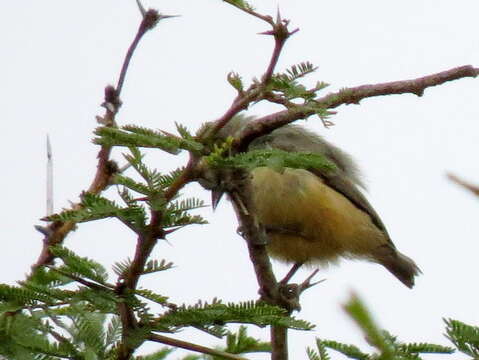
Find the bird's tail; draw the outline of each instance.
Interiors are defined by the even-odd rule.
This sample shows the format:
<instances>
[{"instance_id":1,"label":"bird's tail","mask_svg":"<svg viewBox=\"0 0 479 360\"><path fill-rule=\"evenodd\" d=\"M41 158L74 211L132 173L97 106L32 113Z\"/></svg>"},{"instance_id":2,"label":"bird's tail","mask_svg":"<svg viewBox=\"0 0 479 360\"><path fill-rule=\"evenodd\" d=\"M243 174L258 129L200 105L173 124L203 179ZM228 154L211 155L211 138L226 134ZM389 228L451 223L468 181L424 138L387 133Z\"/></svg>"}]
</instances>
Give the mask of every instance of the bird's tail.
<instances>
[{"instance_id":1,"label":"bird's tail","mask_svg":"<svg viewBox=\"0 0 479 360\"><path fill-rule=\"evenodd\" d=\"M385 257L380 260L380 263L405 285L410 288L414 287L415 276L416 276L422 273L420 269L412 259L397 251L393 252L395 253L389 256Z\"/></svg>"}]
</instances>

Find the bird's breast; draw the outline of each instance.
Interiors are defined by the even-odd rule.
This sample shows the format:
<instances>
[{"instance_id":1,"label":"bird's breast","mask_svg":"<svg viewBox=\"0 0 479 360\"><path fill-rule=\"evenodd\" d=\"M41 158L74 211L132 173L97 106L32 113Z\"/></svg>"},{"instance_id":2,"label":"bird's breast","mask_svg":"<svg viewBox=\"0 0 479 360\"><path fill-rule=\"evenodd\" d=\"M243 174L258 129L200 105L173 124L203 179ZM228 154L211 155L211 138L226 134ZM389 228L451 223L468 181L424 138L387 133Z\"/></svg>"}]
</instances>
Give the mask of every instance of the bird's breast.
<instances>
[{"instance_id":1,"label":"bird's breast","mask_svg":"<svg viewBox=\"0 0 479 360\"><path fill-rule=\"evenodd\" d=\"M268 247L269 255L288 262L315 262L326 263L336 260L339 256L354 257L367 257L373 247L379 246L387 241L385 235L372 222L368 214L358 208L343 195L330 187L318 176L306 170L286 168L281 172L265 167L260 167L252 170L252 181L253 199L258 219L266 229L270 240Z\"/></svg>"}]
</instances>

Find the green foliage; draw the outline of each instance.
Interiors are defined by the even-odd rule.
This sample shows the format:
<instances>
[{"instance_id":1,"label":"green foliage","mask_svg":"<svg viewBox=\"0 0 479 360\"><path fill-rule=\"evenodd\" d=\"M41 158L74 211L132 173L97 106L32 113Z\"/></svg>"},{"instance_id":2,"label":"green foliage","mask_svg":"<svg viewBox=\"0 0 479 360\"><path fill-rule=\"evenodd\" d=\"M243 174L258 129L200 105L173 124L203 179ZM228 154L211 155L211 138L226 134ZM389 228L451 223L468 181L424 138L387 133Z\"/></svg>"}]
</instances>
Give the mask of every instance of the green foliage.
<instances>
[{"instance_id":1,"label":"green foliage","mask_svg":"<svg viewBox=\"0 0 479 360\"><path fill-rule=\"evenodd\" d=\"M306 101L312 100L317 96L317 92L325 88L328 85L319 81L313 89L306 89L306 87L298 82L298 79L314 72L317 68L312 64L308 62L304 62L297 65L294 65L289 69L282 73L278 73L273 75L268 85L267 89L280 94L288 100L299 99Z\"/></svg>"},{"instance_id":2,"label":"green foliage","mask_svg":"<svg viewBox=\"0 0 479 360\"><path fill-rule=\"evenodd\" d=\"M308 330L312 328L311 324L288 316L283 309L252 301L236 304L223 304L215 299L211 304L200 302L191 306L177 306L168 302L168 298L146 289L139 289L121 294L115 293L113 285L109 285L105 269L92 259L81 257L66 248L58 246L51 249L52 253L61 260L63 264L37 270L32 276L17 287L3 285L0 289L2 304L10 304L0 312L0 354L12 359L50 359L63 358L86 359L115 359L122 333L121 321L118 316L120 304L128 304L142 326L129 333L128 342L136 347L143 343L152 331L172 333L186 327L193 327L218 337L226 337L226 351L232 353L258 352L269 351L270 345L248 336L243 326L237 333L228 332L226 327L228 323L254 324L258 326L279 325L295 329ZM143 274L169 270L173 265L165 260L150 260L145 263ZM114 265L114 270L122 279L128 272L131 265L130 259ZM156 316L140 298L159 304L168 309L164 313ZM164 350L137 359L163 359L171 350ZM76 290L64 289L72 286L72 280L80 284ZM194 207L196 203L188 203L183 207Z\"/></svg>"},{"instance_id":3,"label":"green foliage","mask_svg":"<svg viewBox=\"0 0 479 360\"><path fill-rule=\"evenodd\" d=\"M3 311L14 311L23 306L30 306L35 304L39 301L48 301L49 297L40 293L39 293L34 290L22 287L8 285L6 284L0 284L0 297L1 305L0 309Z\"/></svg>"},{"instance_id":4,"label":"green foliage","mask_svg":"<svg viewBox=\"0 0 479 360\"><path fill-rule=\"evenodd\" d=\"M134 357L134 360L162 360L164 359L174 351L174 348L169 348L165 347L151 354L147 355Z\"/></svg>"},{"instance_id":5,"label":"green foliage","mask_svg":"<svg viewBox=\"0 0 479 360\"><path fill-rule=\"evenodd\" d=\"M268 342L262 342L255 338L248 336L247 332L247 328L244 326L240 326L239 330L235 333L229 332L226 339L226 348L223 350L229 353L236 354L252 353L261 352L271 352L271 344Z\"/></svg>"},{"instance_id":6,"label":"green foliage","mask_svg":"<svg viewBox=\"0 0 479 360\"><path fill-rule=\"evenodd\" d=\"M194 198L188 198L178 201L174 201L169 203L166 211L162 220L162 226L165 228L182 227L187 225L196 224L206 224L208 223L204 218L199 215L190 215L188 211L200 208L205 207L204 202L201 200Z\"/></svg>"},{"instance_id":7,"label":"green foliage","mask_svg":"<svg viewBox=\"0 0 479 360\"><path fill-rule=\"evenodd\" d=\"M106 269L99 263L91 259L84 257L80 257L73 252L61 246L56 246L54 247L49 247L52 254L61 259L65 265L58 270L65 274L70 274L83 277L94 281L101 284L105 284L108 279L108 275Z\"/></svg>"},{"instance_id":8,"label":"green foliage","mask_svg":"<svg viewBox=\"0 0 479 360\"><path fill-rule=\"evenodd\" d=\"M194 138L190 131L187 128L187 127L179 123L175 122L175 126L177 130L177 131L183 139L188 140L194 141ZM201 150L201 147L199 147L199 150Z\"/></svg>"},{"instance_id":9,"label":"green foliage","mask_svg":"<svg viewBox=\"0 0 479 360\"><path fill-rule=\"evenodd\" d=\"M59 221L64 222L71 221L77 223L87 222L107 218L116 218L129 226L138 229L145 227L146 216L144 208L135 204L125 207L121 207L113 201L99 195L89 193L85 193L82 197L81 208L74 210L64 210L63 212L46 217L46 220L51 221Z\"/></svg>"},{"instance_id":10,"label":"green foliage","mask_svg":"<svg viewBox=\"0 0 479 360\"><path fill-rule=\"evenodd\" d=\"M244 87L241 76L238 74L234 72L230 72L228 75L227 79L231 86L232 85L238 92L242 93L244 91Z\"/></svg>"},{"instance_id":11,"label":"green foliage","mask_svg":"<svg viewBox=\"0 0 479 360\"><path fill-rule=\"evenodd\" d=\"M106 127L98 127L94 133L97 137L93 141L95 144L111 146L139 147L154 148L159 149L172 154L178 154L180 150L186 150L196 152L202 151L203 145L195 141L192 137L186 138L174 136L161 131L157 131L135 125L127 125L120 128Z\"/></svg>"},{"instance_id":12,"label":"green foliage","mask_svg":"<svg viewBox=\"0 0 479 360\"><path fill-rule=\"evenodd\" d=\"M297 65L294 65L283 74L282 77L291 82L299 79L307 75L312 73L317 70L317 66L316 68L312 63L308 62L304 62Z\"/></svg>"},{"instance_id":13,"label":"green foliage","mask_svg":"<svg viewBox=\"0 0 479 360\"><path fill-rule=\"evenodd\" d=\"M262 303L258 303L253 301L236 304L231 303L225 304L214 300L211 304L200 302L192 306L181 306L162 315L156 319L152 325L154 330L163 331L176 331L184 327L191 326L202 328L210 326L222 326L228 323L244 323L253 324L262 327L268 325L279 325L298 330L311 330L314 326L306 321L298 320L293 317L285 315L285 310L280 308Z\"/></svg>"},{"instance_id":14,"label":"green foliage","mask_svg":"<svg viewBox=\"0 0 479 360\"><path fill-rule=\"evenodd\" d=\"M330 356L327 350L328 348L337 351L350 358L361 360L396 360L401 359L420 360L422 354L449 354L455 351L453 348L436 344L422 343L403 343L398 341L396 337L379 328L366 307L358 297L353 295L344 307L346 311L353 319L363 332L370 345L376 348L377 352L371 353L365 353L355 346L330 340L321 340L317 339L317 351L310 348L307 351L310 360L329 360Z\"/></svg>"},{"instance_id":15,"label":"green foliage","mask_svg":"<svg viewBox=\"0 0 479 360\"><path fill-rule=\"evenodd\" d=\"M323 355L329 356L327 352L326 353L326 348L329 348L339 352L348 357L354 359L363 360L367 360L373 357L361 351L358 347L329 340L317 340L317 343L321 343L323 352L322 350ZM319 346L318 349L319 352ZM388 357L385 358L388 359ZM324 358L319 358L322 359Z\"/></svg>"},{"instance_id":16,"label":"green foliage","mask_svg":"<svg viewBox=\"0 0 479 360\"><path fill-rule=\"evenodd\" d=\"M167 262L167 261L163 259L159 261L156 259L152 259L147 262L142 272L142 274L149 274L161 271L169 270L173 267L173 263L171 262Z\"/></svg>"},{"instance_id":17,"label":"green foliage","mask_svg":"<svg viewBox=\"0 0 479 360\"><path fill-rule=\"evenodd\" d=\"M137 295L162 304L166 303L166 298L147 290L137 290L135 294L119 296L113 291L113 287L107 283L107 274L104 268L93 260L79 256L65 248L58 246L51 248L52 253L62 260L63 264L55 267L37 269L26 281L20 282L18 286L0 285L0 354L12 360L73 358L74 359L115 359L116 347L121 337L121 321L117 315L119 303L127 303L140 319L148 321L153 318L153 314L148 314L148 307L136 298ZM145 264L145 273L168 270L173 265L165 261L150 260ZM130 340L142 344L147 334L141 332L131 335ZM72 284L72 280L78 281L80 286L75 290L62 289ZM153 359L160 358L160 351L146 357Z\"/></svg>"},{"instance_id":18,"label":"green foliage","mask_svg":"<svg viewBox=\"0 0 479 360\"><path fill-rule=\"evenodd\" d=\"M243 0L222 0L232 5L241 9L250 11L254 11L254 7L250 4L247 2Z\"/></svg>"},{"instance_id":19,"label":"green foliage","mask_svg":"<svg viewBox=\"0 0 479 360\"><path fill-rule=\"evenodd\" d=\"M156 259L152 259L147 261L141 274L149 274L161 271L169 270L173 267L173 263L167 261L163 259L159 261ZM131 259L127 259L120 262L116 262L113 266L113 270L116 274L122 278L125 278L130 270L131 264Z\"/></svg>"},{"instance_id":20,"label":"green foliage","mask_svg":"<svg viewBox=\"0 0 479 360\"><path fill-rule=\"evenodd\" d=\"M336 167L323 156L315 153L297 152L289 152L277 149L269 149L267 150L254 150L228 157L224 157L219 152L213 153L207 157L208 164L213 167L229 168L243 168L249 170L253 169L257 167L265 166L273 168L280 172L286 167L291 168L318 169L331 170Z\"/></svg>"},{"instance_id":21,"label":"green foliage","mask_svg":"<svg viewBox=\"0 0 479 360\"><path fill-rule=\"evenodd\" d=\"M460 351L474 359L479 359L479 327L466 324L457 320L447 319L443 319L446 324L446 336L457 348Z\"/></svg>"},{"instance_id":22,"label":"green foliage","mask_svg":"<svg viewBox=\"0 0 479 360\"><path fill-rule=\"evenodd\" d=\"M330 360L330 357L323 342L319 339L316 339L317 348L317 352L313 349L309 347L308 346L306 350L309 360Z\"/></svg>"},{"instance_id":23,"label":"green foliage","mask_svg":"<svg viewBox=\"0 0 479 360\"><path fill-rule=\"evenodd\" d=\"M145 203L153 211L158 211L162 213L159 226L165 229L172 228L180 228L193 224L207 224L206 220L199 215L191 215L191 211L205 206L202 200L191 198L167 202L164 197L165 191L180 177L184 170L183 168L176 169L167 174L161 174L155 169L150 169L143 161L143 156L137 148L130 146L130 154L123 155L144 182L140 182L130 177L117 174L114 178L114 182L122 187L118 192L126 206L120 206L114 201L99 195L88 193L83 194L81 204L77 209L64 211L47 217L47 221L71 221L77 223L85 222L108 218L116 218L126 225L136 233L143 233L147 227L148 218L145 207ZM177 127L184 137L191 137L185 128ZM132 192L143 195L143 199L139 199Z\"/></svg>"},{"instance_id":24,"label":"green foliage","mask_svg":"<svg viewBox=\"0 0 479 360\"><path fill-rule=\"evenodd\" d=\"M255 338L251 337L247 334L247 328L244 326L240 326L237 332L227 332L226 341L226 346L217 346L215 349L231 354L238 354L236 355L252 353L271 353L271 344L268 342L263 342ZM182 358L182 360L222 360L225 358L217 356L190 354Z\"/></svg>"},{"instance_id":25,"label":"green foliage","mask_svg":"<svg viewBox=\"0 0 479 360\"><path fill-rule=\"evenodd\" d=\"M135 295L136 294L143 297L144 298L159 304L162 305L166 305L167 303L168 297L164 296L162 296L151 291L146 289L138 289L136 290L135 291Z\"/></svg>"},{"instance_id":26,"label":"green foliage","mask_svg":"<svg viewBox=\"0 0 479 360\"><path fill-rule=\"evenodd\" d=\"M116 275L117 275L121 278L125 278L125 277L130 269L131 265L131 259L129 258L120 262L115 262L112 268L112 269Z\"/></svg>"},{"instance_id":27,"label":"green foliage","mask_svg":"<svg viewBox=\"0 0 479 360\"><path fill-rule=\"evenodd\" d=\"M386 359L391 358L394 352L393 346L384 335L373 319L367 308L357 296L353 296L344 307L346 311L360 327L368 337L368 342L380 351Z\"/></svg>"},{"instance_id":28,"label":"green foliage","mask_svg":"<svg viewBox=\"0 0 479 360\"><path fill-rule=\"evenodd\" d=\"M175 200L167 203L164 197L164 192L180 177L184 170L182 167L174 170L168 174L161 174L157 170L149 168L143 161L143 157L140 151L136 148L130 148L130 154L124 154L125 158L141 177L145 181L141 183L128 177L121 175L117 175L115 179L116 183L125 187L119 192L123 200L128 206L142 209L142 207L135 198L129 191L133 191L143 195L147 196L146 202L152 210L163 212L159 226L166 228L178 228L193 224L204 224L208 223L200 215L192 215L188 212L205 206L202 200L194 198L189 198L179 201ZM189 137L191 136L188 131L180 126L177 126L182 136ZM146 219L141 218L143 225Z\"/></svg>"},{"instance_id":29,"label":"green foliage","mask_svg":"<svg viewBox=\"0 0 479 360\"><path fill-rule=\"evenodd\" d=\"M58 315L48 314L43 311L25 311L0 316L0 354L10 360L49 359L69 358L76 359L107 359L117 343L121 329L120 320L116 317L107 317L102 314L90 312L77 307L76 311L71 313L67 316L63 316L63 321Z\"/></svg>"}]
</instances>

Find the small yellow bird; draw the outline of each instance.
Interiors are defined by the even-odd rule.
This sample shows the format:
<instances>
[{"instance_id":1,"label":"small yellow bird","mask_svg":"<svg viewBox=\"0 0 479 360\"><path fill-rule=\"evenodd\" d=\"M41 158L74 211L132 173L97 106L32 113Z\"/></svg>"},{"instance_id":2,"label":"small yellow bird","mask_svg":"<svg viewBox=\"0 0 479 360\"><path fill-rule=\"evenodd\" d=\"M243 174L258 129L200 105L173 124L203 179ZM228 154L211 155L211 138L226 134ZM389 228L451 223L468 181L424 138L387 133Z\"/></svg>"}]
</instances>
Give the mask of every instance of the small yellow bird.
<instances>
[{"instance_id":1,"label":"small yellow bird","mask_svg":"<svg viewBox=\"0 0 479 360\"><path fill-rule=\"evenodd\" d=\"M364 196L358 187L364 187L360 179L358 170L350 156L318 135L299 126L287 125L254 140L247 150L264 149L278 149L290 152L303 152L320 154L335 165L335 169L301 169L285 168L280 171L267 167L258 167L251 171L252 196L258 220L265 228L269 241L267 249L270 256L288 263L327 265L336 261L340 258L361 259L381 264L409 288L414 287L414 277L421 272L413 260L397 251L383 223L376 212ZM238 135L251 119L243 116L236 116L218 134L219 138Z\"/></svg>"}]
</instances>

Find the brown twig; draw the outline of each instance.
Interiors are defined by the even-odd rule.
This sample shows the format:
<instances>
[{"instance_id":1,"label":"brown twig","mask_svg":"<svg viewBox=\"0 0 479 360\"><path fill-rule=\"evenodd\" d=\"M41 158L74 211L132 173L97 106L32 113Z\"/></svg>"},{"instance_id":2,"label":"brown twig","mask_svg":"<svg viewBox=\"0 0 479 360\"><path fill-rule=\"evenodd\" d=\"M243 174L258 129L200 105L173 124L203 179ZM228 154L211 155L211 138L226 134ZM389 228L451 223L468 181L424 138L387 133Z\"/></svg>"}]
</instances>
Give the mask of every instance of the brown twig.
<instances>
[{"instance_id":1,"label":"brown twig","mask_svg":"<svg viewBox=\"0 0 479 360\"><path fill-rule=\"evenodd\" d=\"M479 196L479 186L471 183L467 182L464 180L451 173L448 173L447 176L449 179L459 185L473 193L474 195Z\"/></svg>"},{"instance_id":2,"label":"brown twig","mask_svg":"<svg viewBox=\"0 0 479 360\"><path fill-rule=\"evenodd\" d=\"M288 29L289 21L282 19L278 10L276 21L272 25L273 29L269 31L261 33L265 35L270 35L274 36L275 44L273 52L267 69L262 79L263 84L268 84L272 77L280 55L285 44L288 38L300 29L296 29L290 32Z\"/></svg>"},{"instance_id":3,"label":"brown twig","mask_svg":"<svg viewBox=\"0 0 479 360\"><path fill-rule=\"evenodd\" d=\"M273 26L274 22L272 17L268 15L263 15L255 11L251 8L248 6L240 6L236 3L234 1L228 0L224 0L224 1L248 14L249 14L262 20Z\"/></svg>"},{"instance_id":4,"label":"brown twig","mask_svg":"<svg viewBox=\"0 0 479 360\"><path fill-rule=\"evenodd\" d=\"M225 174L226 180L231 188L231 198L241 229L241 234L246 241L250 258L254 268L262 299L267 302L274 305L278 305L278 284L272 269L270 261L266 251L267 238L264 229L260 227L254 215L255 211L250 196L251 192L249 188L251 185L248 177L238 171Z\"/></svg>"},{"instance_id":5,"label":"brown twig","mask_svg":"<svg viewBox=\"0 0 479 360\"><path fill-rule=\"evenodd\" d=\"M224 181L228 182L230 195L241 230L241 234L246 241L250 258L254 268L259 288L259 292L263 301L286 309L288 313L299 308L298 293L292 294L285 287L278 283L272 270L271 263L266 250L267 240L266 234L263 228L257 223L254 206L251 199L250 181L249 177L236 171L230 173L226 172ZM279 360L286 360L288 357L287 334L287 328L275 325L271 327L272 359Z\"/></svg>"},{"instance_id":6,"label":"brown twig","mask_svg":"<svg viewBox=\"0 0 479 360\"><path fill-rule=\"evenodd\" d=\"M110 284L102 284L91 282L73 274L68 273L60 270L60 269L52 267L53 266L47 266L51 269L50 270L54 271L79 283L89 288L97 290L106 291L112 291L114 288L114 286Z\"/></svg>"},{"instance_id":7,"label":"brown twig","mask_svg":"<svg viewBox=\"0 0 479 360\"><path fill-rule=\"evenodd\" d=\"M306 290L316 285L325 281L327 279L322 279L318 281L314 282L310 282L319 271L319 269L315 269L299 286L299 292L300 294Z\"/></svg>"},{"instance_id":8,"label":"brown twig","mask_svg":"<svg viewBox=\"0 0 479 360\"><path fill-rule=\"evenodd\" d=\"M115 126L115 117L121 105L120 95L129 66L130 61L139 42L146 32L154 27L161 18L172 17L158 14L157 10L148 10L142 20L138 29L137 33L126 54L119 76L116 89L112 86L106 86L103 105L105 109L105 113L102 117L98 116L97 120L105 126ZM76 223L72 221L54 222L47 227L40 230L45 235L41 252L36 262L32 267L32 271L39 267L53 262L54 257L49 250L50 246L61 244L65 238L75 227ZM95 176L87 191L92 194L96 194L100 193L108 187L111 182L112 176L116 173L117 169L116 164L110 160L111 146L102 145L97 156L98 160L97 169ZM82 204L74 204L71 210L78 210L82 208Z\"/></svg>"},{"instance_id":9,"label":"brown twig","mask_svg":"<svg viewBox=\"0 0 479 360\"><path fill-rule=\"evenodd\" d=\"M234 360L247 360L246 358L233 354L214 349L209 348L188 342L156 334L152 334L148 336L148 340L175 347L181 348L192 351L210 355L224 358Z\"/></svg>"},{"instance_id":10,"label":"brown twig","mask_svg":"<svg viewBox=\"0 0 479 360\"><path fill-rule=\"evenodd\" d=\"M327 109L335 108L341 105L354 104L358 104L363 99L372 97L397 94L403 94L410 93L422 96L426 88L440 85L446 82L456 80L467 77L476 77L479 73L479 69L470 65L466 65L441 72L410 80L406 80L375 84L343 89L337 92L329 94L315 100L315 106ZM288 109L280 111L257 119L249 124L242 132L239 136L236 145L238 151L245 151L250 143L256 138L267 134L275 129L297 120L306 118L317 113L310 107L304 107L300 105Z\"/></svg>"},{"instance_id":11,"label":"brown twig","mask_svg":"<svg viewBox=\"0 0 479 360\"><path fill-rule=\"evenodd\" d=\"M225 126L235 115L244 110L247 109L250 103L257 99L259 93L257 88L254 85L244 93L239 94L235 99L229 109L220 118L215 121L215 124L211 131L205 136L208 137L213 136Z\"/></svg>"},{"instance_id":12,"label":"brown twig","mask_svg":"<svg viewBox=\"0 0 479 360\"><path fill-rule=\"evenodd\" d=\"M159 20L163 18L171 17L173 16L169 16L161 15L154 9L150 9L145 12L140 2L137 3L143 16L142 22L141 22L136 35L134 39L129 47L126 55L124 59L122 67L116 88L118 93L120 93L122 89L131 59L140 41L147 32L155 27Z\"/></svg>"},{"instance_id":13,"label":"brown twig","mask_svg":"<svg viewBox=\"0 0 479 360\"><path fill-rule=\"evenodd\" d=\"M284 285L288 284L291 279L303 264L304 263L299 262L297 264L296 262L288 272L284 278L279 282Z\"/></svg>"},{"instance_id":14,"label":"brown twig","mask_svg":"<svg viewBox=\"0 0 479 360\"><path fill-rule=\"evenodd\" d=\"M446 82L456 80L467 77L475 78L479 73L479 69L469 65L465 65L437 73L414 79L368 85L364 85L357 87L344 89L336 93L330 94L317 100L319 104L324 104L326 108L334 108L344 104L358 104L362 99L371 97L398 94L412 93L418 96L422 96L426 88L440 85Z\"/></svg>"},{"instance_id":15,"label":"brown twig","mask_svg":"<svg viewBox=\"0 0 479 360\"><path fill-rule=\"evenodd\" d=\"M235 99L230 107L222 117L215 121L215 125L206 137L214 136L220 130L237 114L241 111L247 109L250 104L256 101L266 99L273 96L271 93L264 91L271 79L283 48L288 38L300 29L296 29L290 32L288 29L289 21L282 19L278 10L277 18L275 22L271 16L262 15L256 12L251 9L238 6L232 2L224 0L232 5L239 8L247 13L259 18L271 25L273 29L260 33L263 35L272 35L275 40L275 45L267 68L261 79L261 82L254 82L245 92L241 91Z\"/></svg>"},{"instance_id":16,"label":"brown twig","mask_svg":"<svg viewBox=\"0 0 479 360\"><path fill-rule=\"evenodd\" d=\"M276 325L271 327L270 333L271 335L271 345L272 349L271 360L288 360L288 340L287 342L288 334L288 328Z\"/></svg>"},{"instance_id":17,"label":"brown twig","mask_svg":"<svg viewBox=\"0 0 479 360\"><path fill-rule=\"evenodd\" d=\"M146 230L139 234L136 245L134 258L127 272L118 282L116 288L116 292L120 297L128 295L132 290L136 289L137 285L146 263L159 239L165 237L167 233L161 226L162 218L163 215L161 211L151 209L151 219ZM138 328L139 325L132 308L125 302L118 303L118 308L122 325L122 343L119 350L119 359L129 359L136 348L132 345L129 345L128 338L131 332ZM175 196L181 188L191 181L193 172L197 159L191 157L190 161L182 173L163 195L164 200L168 202Z\"/></svg>"}]
</instances>

